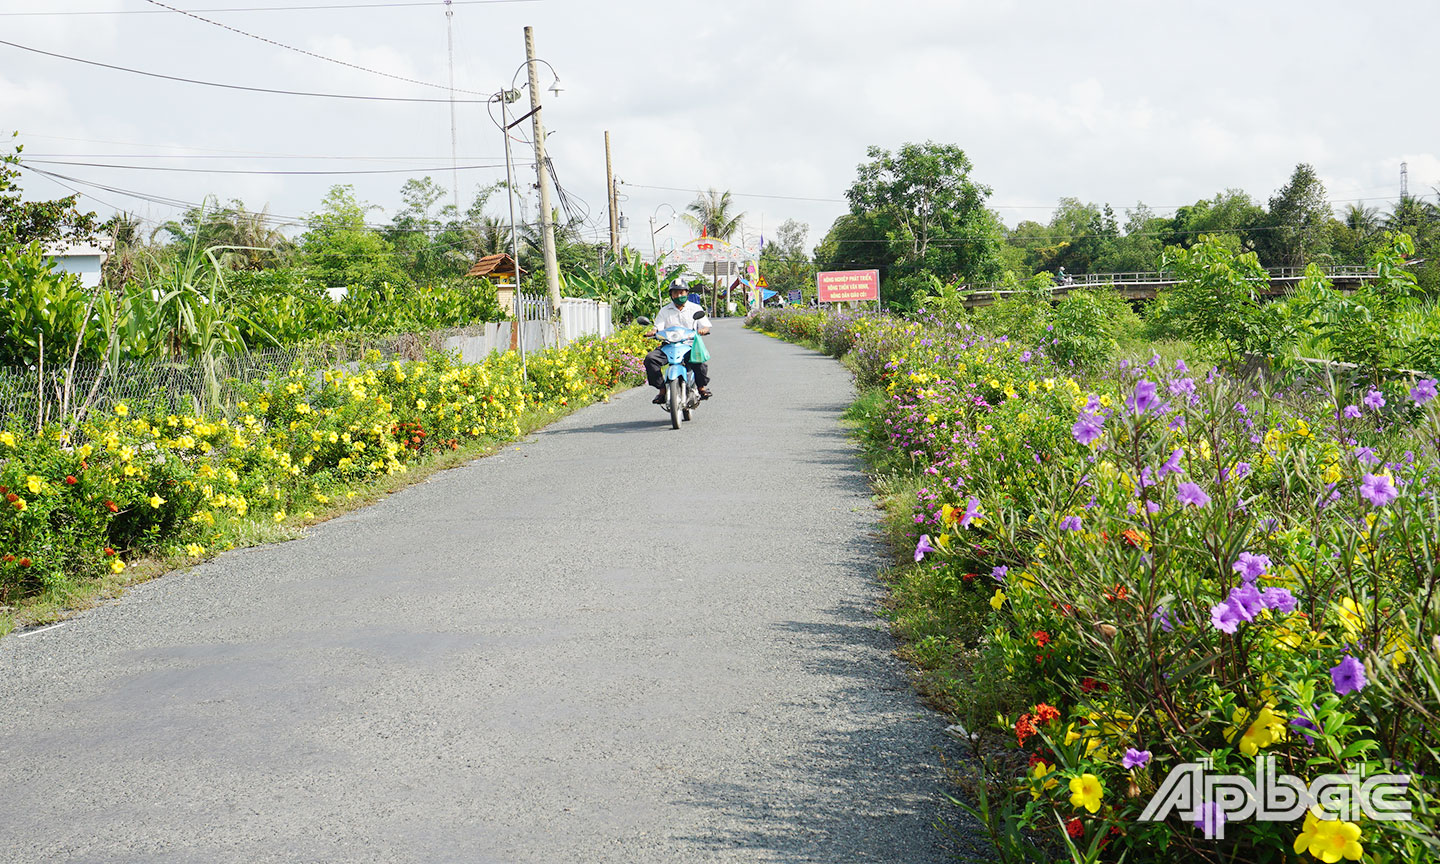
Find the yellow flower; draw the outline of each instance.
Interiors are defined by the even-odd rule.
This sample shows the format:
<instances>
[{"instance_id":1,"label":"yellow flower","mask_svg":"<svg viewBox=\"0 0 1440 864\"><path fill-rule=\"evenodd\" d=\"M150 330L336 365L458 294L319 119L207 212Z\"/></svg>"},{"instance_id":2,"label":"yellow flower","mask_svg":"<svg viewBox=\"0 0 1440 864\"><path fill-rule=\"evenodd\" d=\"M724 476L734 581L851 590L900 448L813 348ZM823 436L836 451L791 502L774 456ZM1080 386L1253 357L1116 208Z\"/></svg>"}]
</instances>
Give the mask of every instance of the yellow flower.
<instances>
[{"instance_id":1,"label":"yellow flower","mask_svg":"<svg viewBox=\"0 0 1440 864\"><path fill-rule=\"evenodd\" d=\"M1098 777L1092 774L1086 773L1069 780L1069 786L1071 793L1070 803L1078 809L1082 807L1091 813L1097 812L1100 806L1103 790Z\"/></svg>"},{"instance_id":2,"label":"yellow flower","mask_svg":"<svg viewBox=\"0 0 1440 864\"><path fill-rule=\"evenodd\" d=\"M121 418L127 416L129 411L128 406L124 403L120 403L114 406L114 413Z\"/></svg>"},{"instance_id":3,"label":"yellow flower","mask_svg":"<svg viewBox=\"0 0 1440 864\"><path fill-rule=\"evenodd\" d=\"M1042 760L1038 760L1031 772L1032 780L1040 782L1040 788L1032 788L1031 793L1033 798L1039 798L1043 790L1048 790L1058 785L1058 779L1052 776L1056 769Z\"/></svg>"},{"instance_id":4,"label":"yellow flower","mask_svg":"<svg viewBox=\"0 0 1440 864\"><path fill-rule=\"evenodd\" d=\"M1260 749L1286 740L1286 717L1274 712L1270 704L1261 708L1256 717L1240 738L1239 746L1243 755L1255 757ZM1238 728L1227 733L1227 738L1233 738L1234 733L1247 717L1247 712L1238 709L1233 716Z\"/></svg>"},{"instance_id":5,"label":"yellow flower","mask_svg":"<svg viewBox=\"0 0 1440 864\"><path fill-rule=\"evenodd\" d=\"M997 611L1000 610L1006 599L1006 596L1002 590L997 589L989 602L993 609Z\"/></svg>"},{"instance_id":6,"label":"yellow flower","mask_svg":"<svg viewBox=\"0 0 1440 864\"><path fill-rule=\"evenodd\" d=\"M110 568L113 573L119 574L125 569L125 565L123 561L118 558L111 561Z\"/></svg>"},{"instance_id":7,"label":"yellow flower","mask_svg":"<svg viewBox=\"0 0 1440 864\"><path fill-rule=\"evenodd\" d=\"M310 406L306 403L302 402L296 404L295 409L296 413L301 414L309 414L311 410Z\"/></svg>"},{"instance_id":8,"label":"yellow flower","mask_svg":"<svg viewBox=\"0 0 1440 864\"><path fill-rule=\"evenodd\" d=\"M951 539L949 534L942 534L937 537L936 542L937 546L946 553L951 553Z\"/></svg>"},{"instance_id":9,"label":"yellow flower","mask_svg":"<svg viewBox=\"0 0 1440 864\"><path fill-rule=\"evenodd\" d=\"M25 512L28 508L27 501L23 498L17 498L13 503L13 505L18 512Z\"/></svg>"},{"instance_id":10,"label":"yellow flower","mask_svg":"<svg viewBox=\"0 0 1440 864\"><path fill-rule=\"evenodd\" d=\"M148 500L152 509L158 509L162 504L166 503L166 500L157 494L152 494Z\"/></svg>"},{"instance_id":11,"label":"yellow flower","mask_svg":"<svg viewBox=\"0 0 1440 864\"><path fill-rule=\"evenodd\" d=\"M1350 641L1355 641L1365 626L1365 613L1353 598L1346 597L1341 599L1338 607L1339 611L1340 622Z\"/></svg>"},{"instance_id":12,"label":"yellow flower","mask_svg":"<svg viewBox=\"0 0 1440 864\"><path fill-rule=\"evenodd\" d=\"M187 554L193 557L199 557L205 552L204 547L197 544L192 543L186 545L185 549Z\"/></svg>"},{"instance_id":13,"label":"yellow flower","mask_svg":"<svg viewBox=\"0 0 1440 864\"><path fill-rule=\"evenodd\" d=\"M277 524L281 522L286 518L286 514L284 510L281 510L276 512L273 516L273 521Z\"/></svg>"},{"instance_id":14,"label":"yellow flower","mask_svg":"<svg viewBox=\"0 0 1440 864\"><path fill-rule=\"evenodd\" d=\"M1361 829L1354 823L1336 819L1326 820L1317 818L1313 810L1307 813L1301 832L1297 837L1293 846L1295 853L1307 852L1312 856L1330 864L1334 864L1342 859L1356 861L1360 860L1364 852L1360 839Z\"/></svg>"},{"instance_id":15,"label":"yellow flower","mask_svg":"<svg viewBox=\"0 0 1440 864\"><path fill-rule=\"evenodd\" d=\"M32 494L38 494L43 486L43 479L35 475L28 475L26 481L26 486Z\"/></svg>"},{"instance_id":16,"label":"yellow flower","mask_svg":"<svg viewBox=\"0 0 1440 864\"><path fill-rule=\"evenodd\" d=\"M0 443L2 443L6 446L12 448L16 446L16 442L12 433L6 431L4 432L0 432Z\"/></svg>"}]
</instances>

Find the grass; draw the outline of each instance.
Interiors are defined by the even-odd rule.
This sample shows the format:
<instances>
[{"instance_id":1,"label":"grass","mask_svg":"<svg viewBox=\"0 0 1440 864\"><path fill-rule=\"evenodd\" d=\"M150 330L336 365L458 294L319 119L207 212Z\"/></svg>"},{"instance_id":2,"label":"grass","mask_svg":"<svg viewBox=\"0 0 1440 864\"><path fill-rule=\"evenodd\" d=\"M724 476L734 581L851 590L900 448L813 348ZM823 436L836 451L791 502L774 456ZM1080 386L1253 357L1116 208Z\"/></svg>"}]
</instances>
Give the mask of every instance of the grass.
<instances>
[{"instance_id":1,"label":"grass","mask_svg":"<svg viewBox=\"0 0 1440 864\"><path fill-rule=\"evenodd\" d=\"M270 518L229 517L233 548L244 548L304 538L307 528L370 505L391 494L421 482L435 474L493 454L586 405L561 406L530 407L520 419L521 434L516 438L471 442L456 449L440 451L408 466L405 473L383 476L362 486L334 496L326 505L276 524ZM0 638L14 631L57 623L123 594L126 588L208 560L215 555L176 555L131 560L120 575L106 571L103 577L44 591L0 611ZM608 402L611 396L631 388L623 383L598 401Z\"/></svg>"}]
</instances>

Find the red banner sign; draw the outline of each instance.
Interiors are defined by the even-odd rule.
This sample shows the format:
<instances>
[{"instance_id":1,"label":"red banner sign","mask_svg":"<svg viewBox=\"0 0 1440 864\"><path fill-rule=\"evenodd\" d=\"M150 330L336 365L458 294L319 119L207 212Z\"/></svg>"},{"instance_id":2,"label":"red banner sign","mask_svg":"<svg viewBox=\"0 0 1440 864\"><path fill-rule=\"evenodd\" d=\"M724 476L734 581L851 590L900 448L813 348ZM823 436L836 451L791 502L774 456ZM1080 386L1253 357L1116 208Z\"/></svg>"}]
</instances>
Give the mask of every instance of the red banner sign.
<instances>
[{"instance_id":1,"label":"red banner sign","mask_svg":"<svg viewBox=\"0 0 1440 864\"><path fill-rule=\"evenodd\" d=\"M817 274L817 292L819 302L875 301L879 300L879 279L878 270L864 270L860 271L842 271L822 272Z\"/></svg>"}]
</instances>

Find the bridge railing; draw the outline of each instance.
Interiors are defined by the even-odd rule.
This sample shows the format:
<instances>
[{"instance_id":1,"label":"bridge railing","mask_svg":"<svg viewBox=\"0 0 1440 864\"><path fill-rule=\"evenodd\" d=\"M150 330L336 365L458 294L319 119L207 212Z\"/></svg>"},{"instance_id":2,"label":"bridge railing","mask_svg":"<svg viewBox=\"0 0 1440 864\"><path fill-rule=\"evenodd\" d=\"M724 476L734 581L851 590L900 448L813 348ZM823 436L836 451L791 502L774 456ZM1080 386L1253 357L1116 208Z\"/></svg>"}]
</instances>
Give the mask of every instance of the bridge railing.
<instances>
[{"instance_id":1,"label":"bridge railing","mask_svg":"<svg viewBox=\"0 0 1440 864\"><path fill-rule=\"evenodd\" d=\"M1052 286L1051 292L1062 292L1078 287L1090 287L1108 285L1172 285L1179 281L1173 273L1159 271L1155 272L1128 272L1071 274L1065 282ZM1328 279L1360 279L1375 278L1375 271L1363 266L1346 265L1322 269ZM1304 276L1305 267L1278 267L1265 270L1272 281L1298 279ZM1016 289L1001 289L996 286L976 286L964 290L968 293L1002 296L1024 292Z\"/></svg>"}]
</instances>

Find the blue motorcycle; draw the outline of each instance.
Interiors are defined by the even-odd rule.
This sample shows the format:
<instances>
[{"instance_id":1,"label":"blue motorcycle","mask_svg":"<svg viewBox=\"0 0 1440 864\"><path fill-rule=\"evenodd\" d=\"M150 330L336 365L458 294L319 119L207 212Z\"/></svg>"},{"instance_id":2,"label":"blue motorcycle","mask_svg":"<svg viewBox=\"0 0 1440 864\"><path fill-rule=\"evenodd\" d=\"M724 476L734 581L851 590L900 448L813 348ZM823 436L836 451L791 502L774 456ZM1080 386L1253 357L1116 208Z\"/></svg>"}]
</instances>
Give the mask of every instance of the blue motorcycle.
<instances>
[{"instance_id":1,"label":"blue motorcycle","mask_svg":"<svg viewBox=\"0 0 1440 864\"><path fill-rule=\"evenodd\" d=\"M661 407L670 414L672 429L679 429L683 420L692 420L692 412L702 400L699 389L696 385L693 371L686 364L698 332L694 328L672 327L655 332L654 336L660 343L668 362L664 372L668 395ZM638 317L636 322L647 326L653 323L648 318ZM698 320L706 314L701 310L694 313L693 320Z\"/></svg>"}]
</instances>

